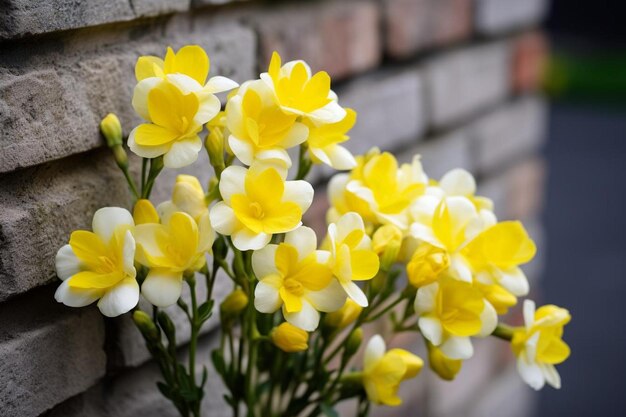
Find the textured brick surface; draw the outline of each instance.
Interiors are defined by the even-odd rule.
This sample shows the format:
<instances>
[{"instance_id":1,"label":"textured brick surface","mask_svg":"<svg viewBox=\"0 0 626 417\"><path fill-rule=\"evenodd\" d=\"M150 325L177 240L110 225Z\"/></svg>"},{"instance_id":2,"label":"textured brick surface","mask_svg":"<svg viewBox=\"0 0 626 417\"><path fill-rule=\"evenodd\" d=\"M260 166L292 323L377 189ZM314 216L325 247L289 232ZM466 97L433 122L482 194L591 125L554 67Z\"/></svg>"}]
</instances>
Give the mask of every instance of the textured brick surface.
<instances>
[{"instance_id":1,"label":"textured brick surface","mask_svg":"<svg viewBox=\"0 0 626 417\"><path fill-rule=\"evenodd\" d=\"M473 163L468 135L463 130L458 130L447 134L431 138L424 143L419 145L406 155L410 158L414 153L421 154L421 160L425 171L430 177L438 180L448 171L455 168L462 168L473 172Z\"/></svg>"},{"instance_id":2,"label":"textured brick surface","mask_svg":"<svg viewBox=\"0 0 626 417\"><path fill-rule=\"evenodd\" d=\"M533 96L528 96L515 101L478 120L470 130L476 158L477 169L483 173L495 170L523 155L529 154L539 148L545 139L547 110L545 102L541 98Z\"/></svg>"},{"instance_id":3,"label":"textured brick surface","mask_svg":"<svg viewBox=\"0 0 626 417\"><path fill-rule=\"evenodd\" d=\"M135 81L133 68L137 57L144 54L163 55L168 44L177 47L189 43L197 43L204 47L212 58L212 74L226 75L240 81L253 77L255 61L255 37L251 30L236 24L220 24L212 26L198 26L197 31L175 37L166 30L181 30L174 22L171 26L142 27L119 31L114 34L69 35L45 41L34 47L20 48L0 47L0 52L6 59L6 68L0 67L0 143L3 151L0 155L0 172L6 172L89 150L103 144L98 128L99 121L110 111L120 114L126 133L141 121L134 113L130 103ZM187 27L191 22L183 18L178 24Z\"/></svg>"},{"instance_id":4,"label":"textured brick surface","mask_svg":"<svg viewBox=\"0 0 626 417\"><path fill-rule=\"evenodd\" d=\"M24 307L25 300L22 298L0 305L0 389L0 415L7 417L27 417L36 416L60 402L85 390L105 374L104 327L102 316L93 308L71 310L54 302L52 288L28 294L28 308Z\"/></svg>"},{"instance_id":5,"label":"textured brick surface","mask_svg":"<svg viewBox=\"0 0 626 417\"><path fill-rule=\"evenodd\" d=\"M513 47L513 58L512 77L513 87L517 92L534 91L541 87L548 57L548 43L544 34L540 32L529 32L521 35L515 39Z\"/></svg>"},{"instance_id":6,"label":"textured brick surface","mask_svg":"<svg viewBox=\"0 0 626 417\"><path fill-rule=\"evenodd\" d=\"M384 5L385 14L384 19L386 40L385 44L387 53L396 58L406 58L423 49L430 48L461 40L469 36L472 28L472 0L385 0Z\"/></svg>"},{"instance_id":7,"label":"textured brick surface","mask_svg":"<svg viewBox=\"0 0 626 417\"><path fill-rule=\"evenodd\" d=\"M476 0L476 20L475 24L477 30L485 34L492 35L509 31L524 26L531 25L540 21L546 15L549 0Z\"/></svg>"},{"instance_id":8,"label":"textured brick surface","mask_svg":"<svg viewBox=\"0 0 626 417\"><path fill-rule=\"evenodd\" d=\"M509 90L509 80L510 66L509 45L505 42L497 42L447 53L436 57L426 64L425 75L427 94L427 107L430 113L430 119L437 129L464 120L485 108L496 103L504 98Z\"/></svg>"},{"instance_id":9,"label":"textured brick surface","mask_svg":"<svg viewBox=\"0 0 626 417\"><path fill-rule=\"evenodd\" d=\"M259 33L260 57L260 67L265 71L273 50L278 51L285 61L293 59L305 59L315 71L324 70L336 79L375 67L381 59L381 35L378 29L380 13L376 3L372 1L342 1L338 2L310 2L278 8L267 8L268 12L256 11L249 14L249 20L257 29Z\"/></svg>"}]
</instances>

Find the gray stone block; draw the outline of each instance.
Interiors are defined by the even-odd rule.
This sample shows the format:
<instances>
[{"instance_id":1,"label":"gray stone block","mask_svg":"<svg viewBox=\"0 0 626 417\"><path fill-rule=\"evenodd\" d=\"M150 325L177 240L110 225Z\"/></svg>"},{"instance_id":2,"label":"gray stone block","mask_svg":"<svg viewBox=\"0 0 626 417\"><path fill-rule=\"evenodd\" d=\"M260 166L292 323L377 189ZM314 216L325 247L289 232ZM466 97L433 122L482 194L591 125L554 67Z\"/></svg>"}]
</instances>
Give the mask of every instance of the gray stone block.
<instances>
[{"instance_id":1,"label":"gray stone block","mask_svg":"<svg viewBox=\"0 0 626 417\"><path fill-rule=\"evenodd\" d=\"M422 163L425 171L429 177L438 180L446 173L451 170L457 168L462 168L472 172L473 168L469 138L463 130L458 130L447 134L431 138L411 150L407 155L410 158L414 154L420 154Z\"/></svg>"},{"instance_id":2,"label":"gray stone block","mask_svg":"<svg viewBox=\"0 0 626 417\"><path fill-rule=\"evenodd\" d=\"M509 92L510 56L508 42L496 42L445 53L435 57L426 63L424 72L425 76L427 104L431 122L435 128L442 128L457 124L468 119L482 110L503 100Z\"/></svg>"},{"instance_id":3,"label":"gray stone block","mask_svg":"<svg viewBox=\"0 0 626 417\"><path fill-rule=\"evenodd\" d=\"M57 404L87 389L105 374L106 360L103 348L104 342L104 321L96 308L71 309L56 303L53 297L53 288L47 288L42 291L31 293L22 298L0 305L0 389L0 408L2 416L11 417L35 417Z\"/></svg>"},{"instance_id":4,"label":"gray stone block","mask_svg":"<svg viewBox=\"0 0 626 417\"><path fill-rule=\"evenodd\" d=\"M540 22L546 15L548 10L548 0L476 0L475 9L475 22L476 30L487 35L494 35L516 29L520 27L527 26Z\"/></svg>"}]
</instances>

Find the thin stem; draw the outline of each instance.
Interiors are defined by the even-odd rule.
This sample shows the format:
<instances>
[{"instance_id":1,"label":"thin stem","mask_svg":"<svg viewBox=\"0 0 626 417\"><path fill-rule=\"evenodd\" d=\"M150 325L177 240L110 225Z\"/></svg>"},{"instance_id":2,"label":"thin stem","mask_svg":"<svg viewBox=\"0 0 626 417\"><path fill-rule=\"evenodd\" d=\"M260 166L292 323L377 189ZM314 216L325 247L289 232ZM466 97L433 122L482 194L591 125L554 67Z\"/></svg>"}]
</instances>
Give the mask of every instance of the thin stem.
<instances>
[{"instance_id":1,"label":"thin stem","mask_svg":"<svg viewBox=\"0 0 626 417\"><path fill-rule=\"evenodd\" d=\"M140 198L140 194L138 192L135 184L127 168L121 168L122 171L125 177L129 187L135 199L136 200Z\"/></svg>"},{"instance_id":2,"label":"thin stem","mask_svg":"<svg viewBox=\"0 0 626 417\"><path fill-rule=\"evenodd\" d=\"M494 336L503 340L507 341L511 341L513 337L514 328L508 325L504 324L498 324L496 328L492 333L492 336Z\"/></svg>"},{"instance_id":3,"label":"thin stem","mask_svg":"<svg viewBox=\"0 0 626 417\"><path fill-rule=\"evenodd\" d=\"M401 294L397 299L372 316L367 319L368 322L374 321L376 320L385 314L399 304L405 299L403 295Z\"/></svg>"},{"instance_id":4,"label":"thin stem","mask_svg":"<svg viewBox=\"0 0 626 417\"><path fill-rule=\"evenodd\" d=\"M299 150L299 164L297 173L296 180L301 180L305 178L308 174L312 166L312 163L310 159L307 154L308 152L308 145L305 143L301 143Z\"/></svg>"},{"instance_id":5,"label":"thin stem","mask_svg":"<svg viewBox=\"0 0 626 417\"><path fill-rule=\"evenodd\" d=\"M143 195L145 187L146 179L148 164L149 159L144 157L143 159L142 157L142 163L141 182L141 194Z\"/></svg>"}]
</instances>

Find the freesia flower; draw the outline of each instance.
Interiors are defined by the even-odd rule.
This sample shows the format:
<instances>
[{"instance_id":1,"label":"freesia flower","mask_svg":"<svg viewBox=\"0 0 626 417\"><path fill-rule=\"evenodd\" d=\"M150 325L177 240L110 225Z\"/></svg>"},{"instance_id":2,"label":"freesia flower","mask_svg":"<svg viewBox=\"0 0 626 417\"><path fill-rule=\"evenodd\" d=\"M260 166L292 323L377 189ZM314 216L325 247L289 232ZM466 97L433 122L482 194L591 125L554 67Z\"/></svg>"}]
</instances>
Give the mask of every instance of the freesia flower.
<instances>
[{"instance_id":1,"label":"freesia flower","mask_svg":"<svg viewBox=\"0 0 626 417\"><path fill-rule=\"evenodd\" d=\"M314 331L319 323L320 316L318 311L329 312L337 310L344 305L346 298L344 291L334 278L328 264L330 255L328 251L316 250L317 244L315 232L308 227L302 226L285 235L284 243L270 244L252 254L253 269L259 281L255 290L255 306L258 311L271 314L281 308L285 319L293 325L307 331Z\"/></svg>"},{"instance_id":2,"label":"freesia flower","mask_svg":"<svg viewBox=\"0 0 626 417\"><path fill-rule=\"evenodd\" d=\"M214 238L214 233L206 215L199 224L188 214L181 212L176 212L171 215L166 223L161 224L151 223L140 224L136 228L137 252L137 261L150 268L141 288L143 296L152 304L159 307L166 307L175 303L181 295L183 277L184 273L191 273L201 268L206 262L205 254L211 250Z\"/></svg>"},{"instance_id":3,"label":"freesia flower","mask_svg":"<svg viewBox=\"0 0 626 417\"><path fill-rule=\"evenodd\" d=\"M525 327L517 329L513 332L511 347L517 358L517 368L522 379L535 390L539 390L547 383L555 388L559 389L561 385L560 376L554 365L559 364L566 360L570 354L570 347L562 340L563 328L571 319L570 313L565 309L552 305L543 306L535 311L535 303L531 300L524 300L524 311Z\"/></svg>"},{"instance_id":4,"label":"freesia flower","mask_svg":"<svg viewBox=\"0 0 626 417\"><path fill-rule=\"evenodd\" d=\"M356 213L346 213L335 223L331 223L328 227L328 233L325 245L330 249L332 269L335 276L349 297L362 307L366 307L368 303L367 298L362 290L353 281L369 280L377 274L380 265L378 256L373 250L370 237L365 233L363 219Z\"/></svg>"},{"instance_id":5,"label":"freesia flower","mask_svg":"<svg viewBox=\"0 0 626 417\"><path fill-rule=\"evenodd\" d=\"M406 266L408 280L413 286L418 288L436 281L440 276L449 266L449 257L447 252L442 249L422 241Z\"/></svg>"},{"instance_id":6,"label":"freesia flower","mask_svg":"<svg viewBox=\"0 0 626 417\"><path fill-rule=\"evenodd\" d=\"M356 112L351 109L346 109L346 115L342 120L335 123L319 123L309 120L303 121L309 130L307 142L309 153L313 162L318 163L323 163L337 170L348 170L356 167L356 161L352 154L344 147L340 144L349 140L351 138L346 134L354 125L356 121Z\"/></svg>"},{"instance_id":7,"label":"freesia flower","mask_svg":"<svg viewBox=\"0 0 626 417\"><path fill-rule=\"evenodd\" d=\"M403 401L398 397L397 393L401 382L414 377L419 373L423 366L423 362L421 358L403 349L392 349L386 352L386 346L383 338L379 335L375 335L370 340L367 345L364 356L363 384L369 400L376 404L382 404L390 406L399 406Z\"/></svg>"},{"instance_id":8,"label":"freesia flower","mask_svg":"<svg viewBox=\"0 0 626 417\"><path fill-rule=\"evenodd\" d=\"M137 305L139 298L139 286L135 279L136 271L134 266L135 242L133 235L134 223L131 214L125 209L114 207L100 208L94 215L92 225L93 232L81 230L72 232L69 243L61 248L56 255L56 272L62 282L55 294L55 300L71 307L80 307L88 305L99 299L98 307L104 316L113 317L118 316L129 311Z\"/></svg>"},{"instance_id":9,"label":"freesia flower","mask_svg":"<svg viewBox=\"0 0 626 417\"><path fill-rule=\"evenodd\" d=\"M338 310L330 313L325 316L325 324L333 328L338 329L342 329L355 322L361 313L363 308L351 299L347 298L343 306Z\"/></svg>"},{"instance_id":10,"label":"freesia flower","mask_svg":"<svg viewBox=\"0 0 626 417\"><path fill-rule=\"evenodd\" d=\"M450 359L443 354L440 349L434 346L430 342L426 342L429 356L429 366L441 378L449 381L454 380L456 376L460 371L462 367L462 360L456 359Z\"/></svg>"},{"instance_id":11,"label":"freesia flower","mask_svg":"<svg viewBox=\"0 0 626 417\"><path fill-rule=\"evenodd\" d=\"M275 346L288 353L299 352L308 349L308 340L309 336L307 332L289 323L282 323L273 329L270 334L271 339Z\"/></svg>"},{"instance_id":12,"label":"freesia flower","mask_svg":"<svg viewBox=\"0 0 626 417\"><path fill-rule=\"evenodd\" d=\"M476 196L476 182L473 176L468 171L456 168L446 173L441 179L437 185L446 196L459 196L468 198L475 206L478 212L484 210L493 214L493 201L487 198L480 196Z\"/></svg>"},{"instance_id":13,"label":"freesia flower","mask_svg":"<svg viewBox=\"0 0 626 417\"><path fill-rule=\"evenodd\" d=\"M419 317L418 324L423 335L446 356L451 359L469 359L473 354L473 348L470 340L470 336L485 336L491 334L497 324L497 313L491 304L485 300L481 292L468 283L447 277L430 284L419 288L414 304L416 313Z\"/></svg>"},{"instance_id":14,"label":"freesia flower","mask_svg":"<svg viewBox=\"0 0 626 417\"><path fill-rule=\"evenodd\" d=\"M249 166L257 159L275 161L289 169L291 161L286 149L299 145L307 139L309 129L302 123L297 121L297 115L283 112L277 102L271 89L261 80L246 83L239 89L238 93L229 99L226 107L227 125L230 135L228 139L229 148L240 161Z\"/></svg>"},{"instance_id":15,"label":"freesia flower","mask_svg":"<svg viewBox=\"0 0 626 417\"><path fill-rule=\"evenodd\" d=\"M260 77L273 91L283 111L305 117L317 122L334 123L341 121L347 113L337 102L337 96L330 88L330 77L326 72L321 71L313 75L309 66L303 60L292 61L281 66L281 58L278 53L274 52L271 59L267 73L262 73Z\"/></svg>"},{"instance_id":16,"label":"freesia flower","mask_svg":"<svg viewBox=\"0 0 626 417\"><path fill-rule=\"evenodd\" d=\"M210 219L215 230L221 234L231 236L234 246L240 250L257 250L267 245L274 234L288 232L300 226L302 215L313 202L313 187L305 181L285 181L286 172L259 164L255 164L249 169L237 166L230 166L221 173L219 188L223 200L210 209Z\"/></svg>"},{"instance_id":17,"label":"freesia flower","mask_svg":"<svg viewBox=\"0 0 626 417\"><path fill-rule=\"evenodd\" d=\"M190 215L198 224L203 216L208 215L208 205L205 199L205 193L198 179L191 175L185 175L181 174L176 177L176 181L172 191L172 199L162 203L157 207L157 211L165 223L174 212L184 212Z\"/></svg>"}]
</instances>

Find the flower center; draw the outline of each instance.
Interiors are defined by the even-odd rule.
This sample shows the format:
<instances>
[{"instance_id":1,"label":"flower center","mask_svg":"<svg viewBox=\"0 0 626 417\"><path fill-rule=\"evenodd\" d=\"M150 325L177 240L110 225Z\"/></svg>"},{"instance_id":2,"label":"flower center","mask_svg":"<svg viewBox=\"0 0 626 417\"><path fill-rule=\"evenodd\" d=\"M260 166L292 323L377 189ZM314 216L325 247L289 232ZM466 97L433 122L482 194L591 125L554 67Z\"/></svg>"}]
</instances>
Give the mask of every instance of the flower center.
<instances>
[{"instance_id":1,"label":"flower center","mask_svg":"<svg viewBox=\"0 0 626 417\"><path fill-rule=\"evenodd\" d=\"M100 256L97 258L101 261L100 267L98 272L105 273L109 273L114 272L117 268L116 269L116 264L110 257L106 256Z\"/></svg>"},{"instance_id":2,"label":"flower center","mask_svg":"<svg viewBox=\"0 0 626 417\"><path fill-rule=\"evenodd\" d=\"M266 216L261 205L257 202L253 202L249 204L249 207L251 215L251 216L257 219L262 219Z\"/></svg>"},{"instance_id":3,"label":"flower center","mask_svg":"<svg viewBox=\"0 0 626 417\"><path fill-rule=\"evenodd\" d=\"M302 284L298 281L292 278L287 278L284 282L283 284L286 289L286 290L295 295L300 296L304 293L304 288Z\"/></svg>"}]
</instances>

